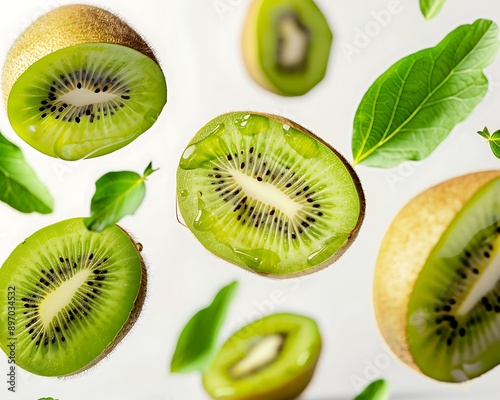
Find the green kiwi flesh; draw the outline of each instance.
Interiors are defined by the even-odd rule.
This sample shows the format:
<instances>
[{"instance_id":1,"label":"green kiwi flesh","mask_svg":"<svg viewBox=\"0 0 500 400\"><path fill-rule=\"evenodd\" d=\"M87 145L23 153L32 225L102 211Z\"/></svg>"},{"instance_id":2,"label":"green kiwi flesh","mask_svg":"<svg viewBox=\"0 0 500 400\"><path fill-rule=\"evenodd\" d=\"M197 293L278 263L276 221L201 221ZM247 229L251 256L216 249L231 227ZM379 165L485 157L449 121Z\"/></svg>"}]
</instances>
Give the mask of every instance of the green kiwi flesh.
<instances>
[{"instance_id":1,"label":"green kiwi flesh","mask_svg":"<svg viewBox=\"0 0 500 400\"><path fill-rule=\"evenodd\" d=\"M305 94L315 86L324 78L327 68L332 38L332 33L322 12L312 0L255 0L250 8L244 30L243 39L243 51L245 63L250 73L261 86L278 94L286 96L296 96Z\"/></svg>"},{"instance_id":2,"label":"green kiwi flesh","mask_svg":"<svg viewBox=\"0 0 500 400\"><path fill-rule=\"evenodd\" d=\"M59 222L41 229L17 246L0 269L0 347L18 366L32 373L45 376L63 376L78 373L95 364L112 350L131 328L140 313L146 292L146 271L140 252L142 246L131 239L129 235L116 225L96 233L87 230L81 217Z\"/></svg>"},{"instance_id":3,"label":"green kiwi flesh","mask_svg":"<svg viewBox=\"0 0 500 400\"><path fill-rule=\"evenodd\" d=\"M207 249L218 256L255 273L284 278L311 273L330 265L348 248L355 238L364 216L365 202L359 179L350 165L338 152L307 130L291 121L277 116L246 112L234 112L217 117L202 128L190 142L182 155L177 173L177 194L179 209L187 226Z\"/></svg>"},{"instance_id":4,"label":"green kiwi flesh","mask_svg":"<svg viewBox=\"0 0 500 400\"><path fill-rule=\"evenodd\" d=\"M312 378L321 350L321 337L317 325L312 319L294 314L274 314L254 322L242 328L231 337L224 344L203 376L203 385L213 399L236 400L284 400L296 398L307 386Z\"/></svg>"},{"instance_id":5,"label":"green kiwi flesh","mask_svg":"<svg viewBox=\"0 0 500 400\"><path fill-rule=\"evenodd\" d=\"M416 364L423 373L438 380L450 382L465 381L476 377L491 369L500 363L500 241L500 179L496 178L480 189L456 216L432 251L418 277L409 300L407 333L410 350Z\"/></svg>"},{"instance_id":6,"label":"green kiwi flesh","mask_svg":"<svg viewBox=\"0 0 500 400\"><path fill-rule=\"evenodd\" d=\"M8 98L8 117L16 133L31 146L48 155L68 160L96 157L112 152L128 144L153 125L166 102L166 85L164 76L158 64L149 57L134 49L121 45L106 43L86 43L64 48L51 53L32 64L15 82Z\"/></svg>"}]
</instances>

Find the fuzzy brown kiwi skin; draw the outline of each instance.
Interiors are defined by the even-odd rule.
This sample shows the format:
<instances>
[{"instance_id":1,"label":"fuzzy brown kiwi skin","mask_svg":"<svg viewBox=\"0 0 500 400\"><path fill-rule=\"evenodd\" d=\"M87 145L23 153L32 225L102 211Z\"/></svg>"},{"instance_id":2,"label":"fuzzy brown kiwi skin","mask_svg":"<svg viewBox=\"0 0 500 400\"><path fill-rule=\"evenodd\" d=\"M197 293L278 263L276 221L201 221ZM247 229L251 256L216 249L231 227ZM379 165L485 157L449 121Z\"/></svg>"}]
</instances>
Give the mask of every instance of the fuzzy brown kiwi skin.
<instances>
[{"instance_id":1,"label":"fuzzy brown kiwi skin","mask_svg":"<svg viewBox=\"0 0 500 400\"><path fill-rule=\"evenodd\" d=\"M142 310L145 300L147 292L147 267L141 253L142 249L142 244L136 241L129 232L120 226L115 225L125 233L136 248L141 264L142 275L140 287L132 310L131 310L129 318L112 342L108 345L98 357L84 367L78 370L63 376L68 377L78 375L91 368L97 364L113 351L116 346L120 343L132 328L136 322Z\"/></svg>"},{"instance_id":2,"label":"fuzzy brown kiwi skin","mask_svg":"<svg viewBox=\"0 0 500 400\"><path fill-rule=\"evenodd\" d=\"M401 209L392 222L383 240L377 260L374 277L373 298L375 314L379 329L386 342L398 358L411 368L421 372L410 351L407 334L408 310L410 297L419 274L432 250L457 214L479 189L500 176L500 170L471 173L448 180L430 188L416 196Z\"/></svg>"},{"instance_id":3,"label":"fuzzy brown kiwi skin","mask_svg":"<svg viewBox=\"0 0 500 400\"><path fill-rule=\"evenodd\" d=\"M258 271L239 265L230 260L223 258L228 262L241 268L249 272L275 279L285 279L301 277L317 272L326 268L339 259L343 255L356 239L364 219L366 207L366 202L364 193L361 182L358 176L348 161L335 149L329 144L313 133L299 124L284 117L268 113L249 111L242 111L242 113L257 115L272 119L289 126L307 135L320 142L330 149L341 161L348 171L352 179L359 197L360 205L360 210L357 222L344 245L337 250L336 253L322 263L314 267L302 271L289 274L275 274Z\"/></svg>"},{"instance_id":4,"label":"fuzzy brown kiwi skin","mask_svg":"<svg viewBox=\"0 0 500 400\"><path fill-rule=\"evenodd\" d=\"M57 8L40 17L29 26L14 43L6 57L3 70L2 85L5 105L7 105L8 96L15 82L32 64L44 57L60 49L86 43L107 43L120 45L135 49L159 64L153 51L139 34L116 15L104 9L84 4L75 4Z\"/></svg>"}]
</instances>

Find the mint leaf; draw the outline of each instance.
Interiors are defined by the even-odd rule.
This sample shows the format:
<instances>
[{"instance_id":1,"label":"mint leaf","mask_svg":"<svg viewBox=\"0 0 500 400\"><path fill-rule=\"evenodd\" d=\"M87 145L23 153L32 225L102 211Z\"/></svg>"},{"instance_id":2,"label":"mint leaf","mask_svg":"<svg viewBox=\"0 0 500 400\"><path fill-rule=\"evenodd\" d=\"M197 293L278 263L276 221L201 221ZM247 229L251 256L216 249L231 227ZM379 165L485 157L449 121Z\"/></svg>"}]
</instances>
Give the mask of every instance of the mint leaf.
<instances>
[{"instance_id":1,"label":"mint leaf","mask_svg":"<svg viewBox=\"0 0 500 400\"><path fill-rule=\"evenodd\" d=\"M422 13L427 20L429 20L436 16L441 10L446 1L447 0L420 0L420 8Z\"/></svg>"},{"instance_id":2,"label":"mint leaf","mask_svg":"<svg viewBox=\"0 0 500 400\"><path fill-rule=\"evenodd\" d=\"M176 373L186 373L194 371L203 371L208 367L214 356L217 350L217 343L219 334L226 317L229 306L235 294L239 283L235 281L221 289L214 299L210 306L201 310L193 316L181 332L171 363L170 368L171 372Z\"/></svg>"},{"instance_id":3,"label":"mint leaf","mask_svg":"<svg viewBox=\"0 0 500 400\"><path fill-rule=\"evenodd\" d=\"M476 132L489 142L491 150L496 157L500 159L500 130L495 131L494 133L490 135L490 133L487 127L486 127L481 131Z\"/></svg>"},{"instance_id":4,"label":"mint leaf","mask_svg":"<svg viewBox=\"0 0 500 400\"><path fill-rule=\"evenodd\" d=\"M41 182L31 167L25 159L21 150L17 146L10 142L0 134L0 201L2 201L19 211L25 213L37 212L43 214L48 214L53 211L54 201L46 186Z\"/></svg>"},{"instance_id":5,"label":"mint leaf","mask_svg":"<svg viewBox=\"0 0 500 400\"><path fill-rule=\"evenodd\" d=\"M143 176L131 171L110 172L99 178L96 184L96 191L91 200L91 216L84 219L86 227L91 231L100 232L106 228L119 222L124 216L134 214L143 201L146 192L145 179L154 171L151 162L146 169Z\"/></svg>"},{"instance_id":6,"label":"mint leaf","mask_svg":"<svg viewBox=\"0 0 500 400\"><path fill-rule=\"evenodd\" d=\"M478 20L474 24L460 26L448 35L435 47L421 51L404 58L393 65L376 80L364 96L355 115L352 147L355 164L361 163L375 167L392 167L408 160L420 160L428 156L448 135L456 124L464 120L482 100L487 92L488 82L481 70L493 62L498 49L498 26L490 20Z\"/></svg>"},{"instance_id":7,"label":"mint leaf","mask_svg":"<svg viewBox=\"0 0 500 400\"><path fill-rule=\"evenodd\" d=\"M389 400L389 387L388 383L384 380L378 380L373 382L365 388L363 392L353 399L355 400Z\"/></svg>"}]
</instances>

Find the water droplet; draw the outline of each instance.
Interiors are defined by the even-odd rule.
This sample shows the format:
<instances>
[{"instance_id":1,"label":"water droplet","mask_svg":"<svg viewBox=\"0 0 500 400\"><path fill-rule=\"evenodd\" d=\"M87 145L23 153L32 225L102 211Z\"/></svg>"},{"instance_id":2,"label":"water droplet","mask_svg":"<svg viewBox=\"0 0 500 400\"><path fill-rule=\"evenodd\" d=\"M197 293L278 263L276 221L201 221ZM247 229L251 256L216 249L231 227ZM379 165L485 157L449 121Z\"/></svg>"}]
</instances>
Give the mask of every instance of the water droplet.
<instances>
[{"instance_id":1,"label":"water droplet","mask_svg":"<svg viewBox=\"0 0 500 400\"><path fill-rule=\"evenodd\" d=\"M332 256L346 241L346 235L336 236L329 239L324 242L323 243L322 247L315 251L311 253L307 260L308 264L312 266L316 266L322 263Z\"/></svg>"},{"instance_id":2,"label":"water droplet","mask_svg":"<svg viewBox=\"0 0 500 400\"><path fill-rule=\"evenodd\" d=\"M263 116L254 114L248 114L236 117L234 121L236 125L240 131L243 135L249 135L249 136L258 134L268 130L270 122L268 117Z\"/></svg>"},{"instance_id":3,"label":"water droplet","mask_svg":"<svg viewBox=\"0 0 500 400\"><path fill-rule=\"evenodd\" d=\"M196 216L193 224L194 228L200 231L206 231L211 230L217 223L216 219L210 212L206 210L204 201L202 199L202 193L198 191L198 212Z\"/></svg>"},{"instance_id":4,"label":"water droplet","mask_svg":"<svg viewBox=\"0 0 500 400\"><path fill-rule=\"evenodd\" d=\"M249 268L256 270L271 272L271 268L272 269L281 261L279 255L272 251L264 249L232 249L242 260Z\"/></svg>"}]
</instances>

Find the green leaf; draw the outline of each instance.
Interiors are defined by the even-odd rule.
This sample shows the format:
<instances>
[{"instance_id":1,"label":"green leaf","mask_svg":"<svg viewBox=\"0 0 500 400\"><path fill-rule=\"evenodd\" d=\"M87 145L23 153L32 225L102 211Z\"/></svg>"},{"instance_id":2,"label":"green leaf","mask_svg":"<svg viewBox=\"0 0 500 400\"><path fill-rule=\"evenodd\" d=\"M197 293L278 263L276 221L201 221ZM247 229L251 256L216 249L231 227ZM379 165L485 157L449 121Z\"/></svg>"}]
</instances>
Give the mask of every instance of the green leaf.
<instances>
[{"instance_id":1,"label":"green leaf","mask_svg":"<svg viewBox=\"0 0 500 400\"><path fill-rule=\"evenodd\" d=\"M46 186L41 182L31 167L25 159L21 150L17 146L10 142L0 134L0 200L8 204L12 207L21 212L26 213L36 212L44 214L48 214L53 211L54 201Z\"/></svg>"},{"instance_id":2,"label":"green leaf","mask_svg":"<svg viewBox=\"0 0 500 400\"><path fill-rule=\"evenodd\" d=\"M420 0L420 8L422 13L427 20L429 20L436 16L441 10L446 1L447 0Z\"/></svg>"},{"instance_id":3,"label":"green leaf","mask_svg":"<svg viewBox=\"0 0 500 400\"><path fill-rule=\"evenodd\" d=\"M487 127L484 127L483 131L478 131L477 133L484 138L489 141L491 136L489 131Z\"/></svg>"},{"instance_id":4,"label":"green leaf","mask_svg":"<svg viewBox=\"0 0 500 400\"><path fill-rule=\"evenodd\" d=\"M373 382L365 388L363 392L353 399L355 400L389 400L389 387L388 383L384 380L378 380Z\"/></svg>"},{"instance_id":5,"label":"green leaf","mask_svg":"<svg viewBox=\"0 0 500 400\"><path fill-rule=\"evenodd\" d=\"M492 134L490 140L489 138L490 147L495 156L500 159L500 130L498 130Z\"/></svg>"},{"instance_id":6,"label":"green leaf","mask_svg":"<svg viewBox=\"0 0 500 400\"><path fill-rule=\"evenodd\" d=\"M474 24L460 26L448 35L436 47L420 51L404 58L393 65L376 80L364 96L355 115L352 145L355 164L361 163L375 167L392 167L408 160L420 160L428 156L448 135L456 124L464 120L482 100L487 92L488 82L481 70L493 62L498 49L498 26L490 20L477 20Z\"/></svg>"},{"instance_id":7,"label":"green leaf","mask_svg":"<svg viewBox=\"0 0 500 400\"><path fill-rule=\"evenodd\" d=\"M146 169L142 177L137 173L129 171L111 172L106 174L97 180L96 185L96 191L91 200L91 216L83 219L88 229L96 232L100 232L106 228L119 222L124 216L134 214L143 201L146 191L145 180L148 175L155 171L150 163Z\"/></svg>"},{"instance_id":8,"label":"green leaf","mask_svg":"<svg viewBox=\"0 0 500 400\"><path fill-rule=\"evenodd\" d=\"M51 397L46 397L38 399L39 400L57 400L59 399L55 399Z\"/></svg>"},{"instance_id":9,"label":"green leaf","mask_svg":"<svg viewBox=\"0 0 500 400\"><path fill-rule=\"evenodd\" d=\"M226 317L229 306L235 294L239 283L235 281L220 290L214 299L210 306L201 310L193 316L181 332L171 363L170 368L171 372L176 373L186 373L194 371L203 371L208 367L214 356L217 350L217 343L219 334Z\"/></svg>"}]
</instances>

